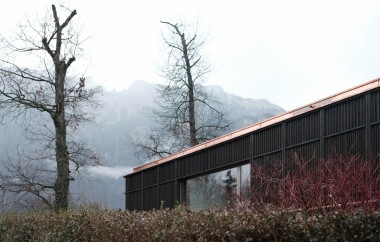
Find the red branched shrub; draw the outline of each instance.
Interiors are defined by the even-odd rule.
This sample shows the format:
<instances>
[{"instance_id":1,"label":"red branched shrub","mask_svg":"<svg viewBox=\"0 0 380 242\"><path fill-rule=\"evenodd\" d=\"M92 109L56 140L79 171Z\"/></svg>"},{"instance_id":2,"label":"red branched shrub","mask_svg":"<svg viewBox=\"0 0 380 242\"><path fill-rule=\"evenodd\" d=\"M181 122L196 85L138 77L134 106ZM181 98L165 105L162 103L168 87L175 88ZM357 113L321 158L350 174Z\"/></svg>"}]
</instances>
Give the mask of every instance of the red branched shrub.
<instances>
[{"instance_id":1,"label":"red branched shrub","mask_svg":"<svg viewBox=\"0 0 380 242\"><path fill-rule=\"evenodd\" d=\"M349 158L339 157L332 159L322 160L316 163L313 160L292 162L287 161L273 162L270 166L265 168L257 165L252 167L252 184L250 196L250 201L252 205L257 206L268 204L281 208L300 209L310 212L315 211L323 213L327 211L341 209L345 210L359 207L366 210L372 211L379 207L380 197L380 187L379 164L375 162L361 160L359 156L350 156Z\"/></svg>"}]
</instances>

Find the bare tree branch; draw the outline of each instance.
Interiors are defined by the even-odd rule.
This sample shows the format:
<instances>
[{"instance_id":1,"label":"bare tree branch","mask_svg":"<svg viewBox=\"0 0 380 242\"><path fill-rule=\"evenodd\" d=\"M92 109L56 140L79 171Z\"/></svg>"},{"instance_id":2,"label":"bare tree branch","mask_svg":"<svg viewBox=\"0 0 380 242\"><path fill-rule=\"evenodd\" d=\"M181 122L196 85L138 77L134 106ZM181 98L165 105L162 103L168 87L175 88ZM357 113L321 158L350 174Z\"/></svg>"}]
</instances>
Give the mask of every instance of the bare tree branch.
<instances>
[{"instance_id":1,"label":"bare tree branch","mask_svg":"<svg viewBox=\"0 0 380 242\"><path fill-rule=\"evenodd\" d=\"M150 111L155 119L157 126L153 127L147 134L131 142L140 156L149 160L155 158L160 158L184 148L196 145L209 139L217 137L229 129L229 122L227 121L219 103L209 94L204 89L202 84L211 68L202 56L201 51L202 47L206 40L199 37L197 30L193 31L189 26L183 24L161 21L167 28L167 32L163 32L163 42L167 49L166 54L167 58L161 67L162 75L167 81L166 85L157 87L158 97L156 102L158 107Z\"/></svg>"},{"instance_id":2,"label":"bare tree branch","mask_svg":"<svg viewBox=\"0 0 380 242\"><path fill-rule=\"evenodd\" d=\"M76 10L70 11L61 24L56 7L52 4L52 13L41 22L35 22L28 20L26 25L21 25L19 33L13 42L1 37L0 42L3 46L2 50L10 50L13 58L6 52L0 60L0 121L7 119L17 119L23 114L29 113L31 117L36 117L36 111L40 112L43 117L47 116L46 122L40 125L45 131L34 132L34 140L39 142L44 148L37 156L29 155L22 155L28 164L32 164L28 161L55 162L54 183L47 185L38 184L26 179L32 173L25 173L24 164L8 162L8 174L23 177L25 183L19 183L21 191L31 193L46 203L40 189L53 189L55 198L54 204L50 206L60 210L68 208L69 181L73 179L70 174L71 170L77 171L82 167L88 165L95 165L99 163L99 159L84 141L70 139L70 131L75 131L79 124L94 119L93 111L98 105L97 95L103 91L100 87L90 88L86 87L86 78L76 76L68 76L68 70L77 58L76 53L82 50L79 46L79 32L72 27ZM4 185L9 183L2 183L2 188L10 192L16 192L17 190ZM29 183L29 189L21 189ZM26 62L30 67L24 67ZM40 55L41 50L44 54Z\"/></svg>"}]
</instances>

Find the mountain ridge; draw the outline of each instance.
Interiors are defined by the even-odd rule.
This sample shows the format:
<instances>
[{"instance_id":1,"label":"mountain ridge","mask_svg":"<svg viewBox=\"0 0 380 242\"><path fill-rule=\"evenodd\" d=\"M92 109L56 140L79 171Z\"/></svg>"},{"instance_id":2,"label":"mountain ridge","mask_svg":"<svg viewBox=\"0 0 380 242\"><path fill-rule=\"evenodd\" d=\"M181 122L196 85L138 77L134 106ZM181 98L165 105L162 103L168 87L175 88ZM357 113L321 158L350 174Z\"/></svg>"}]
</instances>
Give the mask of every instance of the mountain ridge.
<instances>
[{"instance_id":1,"label":"mountain ridge","mask_svg":"<svg viewBox=\"0 0 380 242\"><path fill-rule=\"evenodd\" d=\"M108 140L108 143L113 143L113 147L119 145L115 142L123 143L127 142L126 136L137 130L146 130L153 125L154 120L149 114L149 108L155 107L155 102L157 95L155 85L145 81L139 80L132 83L129 88L119 91L108 91L104 93L103 98L105 106L102 113L97 119L97 124L98 122L104 131L114 134L112 140ZM243 98L236 95L225 92L221 86L206 86L206 91L211 93L222 105L227 114L227 119L232 121L230 132L236 130L284 112L282 108L264 99ZM106 163L116 165L125 165L126 163L121 159L131 158L131 151L127 152L126 147L119 151L117 156L110 154L105 151L103 153L111 160ZM93 140L103 139L110 135L103 132L97 132L93 131L92 133L96 134ZM127 162L128 165L139 165L135 162ZM101 150L101 141L97 145Z\"/></svg>"}]
</instances>

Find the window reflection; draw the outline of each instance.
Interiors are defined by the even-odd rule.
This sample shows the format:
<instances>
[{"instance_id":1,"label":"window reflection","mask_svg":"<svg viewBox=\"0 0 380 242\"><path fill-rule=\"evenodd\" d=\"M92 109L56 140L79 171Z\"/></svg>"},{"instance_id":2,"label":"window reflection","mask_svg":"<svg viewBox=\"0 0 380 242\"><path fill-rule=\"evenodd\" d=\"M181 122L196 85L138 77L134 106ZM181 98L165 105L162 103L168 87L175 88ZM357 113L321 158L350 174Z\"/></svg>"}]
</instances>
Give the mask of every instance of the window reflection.
<instances>
[{"instance_id":1,"label":"window reflection","mask_svg":"<svg viewBox=\"0 0 380 242\"><path fill-rule=\"evenodd\" d=\"M214 209L221 209L227 206L231 206L235 204L243 199L249 199L250 181L250 166L248 163L247 165L241 166L215 173L210 174L192 179L186 181L186 205L192 210L199 210L211 208Z\"/></svg>"},{"instance_id":2,"label":"window reflection","mask_svg":"<svg viewBox=\"0 0 380 242\"><path fill-rule=\"evenodd\" d=\"M250 171L250 164L247 164L240 167L241 171L240 188L240 199L242 202L249 201L251 188Z\"/></svg>"}]
</instances>

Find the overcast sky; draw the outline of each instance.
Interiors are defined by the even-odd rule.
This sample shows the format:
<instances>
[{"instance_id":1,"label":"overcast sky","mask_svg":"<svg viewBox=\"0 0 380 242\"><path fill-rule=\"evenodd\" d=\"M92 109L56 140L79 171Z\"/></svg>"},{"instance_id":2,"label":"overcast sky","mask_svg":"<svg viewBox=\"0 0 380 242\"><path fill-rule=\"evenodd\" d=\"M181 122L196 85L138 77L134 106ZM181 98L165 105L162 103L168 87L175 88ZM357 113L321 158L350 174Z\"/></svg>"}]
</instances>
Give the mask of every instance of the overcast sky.
<instances>
[{"instance_id":1,"label":"overcast sky","mask_svg":"<svg viewBox=\"0 0 380 242\"><path fill-rule=\"evenodd\" d=\"M116 0L100 1L70 0L70 7L78 11L77 19L83 28L82 34L91 37L86 43L86 54L81 65L75 67L109 90L127 89L134 80L142 80L153 82L162 81L157 73L159 63L162 56L160 31L163 27L159 21L164 20L174 21L179 19L189 23L198 22L202 32L210 32L209 41L203 52L214 66L214 70L208 79L208 84L221 86L227 91L244 97L255 98L265 98L288 110L304 105L343 90L380 77L380 1L363 0L359 1L308 1L304 0L272 1L211 1L201 0L183 1L177 0L143 1ZM2 2L0 20L0 34L7 34L21 21L23 15L43 12L55 1L41 0L13 0Z\"/></svg>"}]
</instances>

